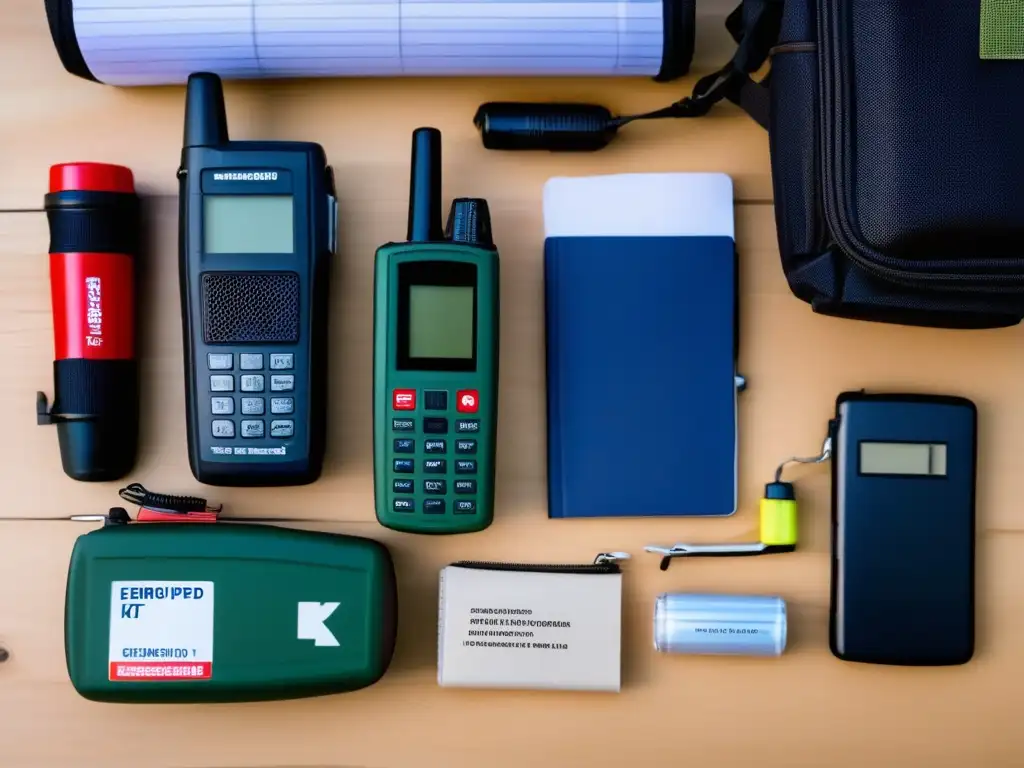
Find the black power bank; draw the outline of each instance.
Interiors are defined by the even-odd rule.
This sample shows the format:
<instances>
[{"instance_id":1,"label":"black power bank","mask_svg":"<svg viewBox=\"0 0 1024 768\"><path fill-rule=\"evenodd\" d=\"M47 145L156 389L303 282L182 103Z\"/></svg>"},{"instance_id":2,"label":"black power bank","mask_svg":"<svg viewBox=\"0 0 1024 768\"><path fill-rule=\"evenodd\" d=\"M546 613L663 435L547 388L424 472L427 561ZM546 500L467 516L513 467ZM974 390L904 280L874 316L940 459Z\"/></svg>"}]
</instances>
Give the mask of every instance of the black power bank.
<instances>
[{"instance_id":1,"label":"black power bank","mask_svg":"<svg viewBox=\"0 0 1024 768\"><path fill-rule=\"evenodd\" d=\"M951 665L969 662L975 651L975 511L977 416L975 404L961 397L871 394L847 392L838 397L832 431L832 489L833 526L830 642L832 653L841 660L894 665Z\"/></svg>"}]
</instances>

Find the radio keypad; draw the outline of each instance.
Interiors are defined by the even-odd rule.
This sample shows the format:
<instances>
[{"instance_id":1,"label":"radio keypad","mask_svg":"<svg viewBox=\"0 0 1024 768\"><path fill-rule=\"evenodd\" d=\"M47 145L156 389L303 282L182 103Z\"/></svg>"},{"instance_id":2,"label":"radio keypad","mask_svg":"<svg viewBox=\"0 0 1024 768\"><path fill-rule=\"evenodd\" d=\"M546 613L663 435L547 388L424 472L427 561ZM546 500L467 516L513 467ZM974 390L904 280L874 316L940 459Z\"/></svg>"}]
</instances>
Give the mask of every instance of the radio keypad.
<instances>
[{"instance_id":1,"label":"radio keypad","mask_svg":"<svg viewBox=\"0 0 1024 768\"><path fill-rule=\"evenodd\" d=\"M448 431L448 420L445 418L433 418L424 418L424 432L430 434L446 434Z\"/></svg>"},{"instance_id":2,"label":"radio keypad","mask_svg":"<svg viewBox=\"0 0 1024 768\"><path fill-rule=\"evenodd\" d=\"M294 355L291 353L274 353L270 355L270 370L291 370L294 366Z\"/></svg>"},{"instance_id":3,"label":"radio keypad","mask_svg":"<svg viewBox=\"0 0 1024 768\"><path fill-rule=\"evenodd\" d=\"M476 510L478 459L462 457L477 454L478 441L467 436L480 434L480 420L476 418L450 418L448 414L461 417L447 391L402 389L403 399L396 399L394 391L387 393L391 400L391 428L392 472L399 476L392 479L390 504L395 511L429 514L474 514ZM422 494L418 500L409 499L408 494ZM446 477L450 469L459 479ZM417 440L415 434L424 435L427 439ZM452 494L450 505L443 497ZM452 433L460 436L452 440ZM394 407L399 401L402 407ZM407 406L411 400L413 408Z\"/></svg>"},{"instance_id":4,"label":"radio keypad","mask_svg":"<svg viewBox=\"0 0 1024 768\"><path fill-rule=\"evenodd\" d=\"M216 441L239 438L250 440L263 438L282 439L292 438L295 434L294 420L289 418L271 420L268 427L263 419L243 418L236 422L231 416L254 417L264 416L267 412L267 398L252 395L265 392L267 375L263 373L228 374L221 371L263 371L268 369L277 371L294 369L294 353L207 353L206 360L211 395L209 414L214 417L210 428L212 436ZM270 397L269 413L279 417L293 414L295 408L294 397ZM275 374L270 377L272 391L292 392L295 388L295 374ZM245 393L240 397L232 393Z\"/></svg>"},{"instance_id":5,"label":"radio keypad","mask_svg":"<svg viewBox=\"0 0 1024 768\"><path fill-rule=\"evenodd\" d=\"M424 392L424 408L427 410L443 411L447 409L448 392L444 390L439 391L433 390L428 390Z\"/></svg>"},{"instance_id":6,"label":"radio keypad","mask_svg":"<svg viewBox=\"0 0 1024 768\"><path fill-rule=\"evenodd\" d=\"M294 407L294 402L293 398L271 398L271 414L289 414L293 413Z\"/></svg>"},{"instance_id":7,"label":"radio keypad","mask_svg":"<svg viewBox=\"0 0 1024 768\"><path fill-rule=\"evenodd\" d=\"M260 353L244 353L239 355L239 366L241 370L263 370L263 355Z\"/></svg>"},{"instance_id":8,"label":"radio keypad","mask_svg":"<svg viewBox=\"0 0 1024 768\"><path fill-rule=\"evenodd\" d=\"M260 374L241 375L241 391L246 392L263 392L265 384L264 376Z\"/></svg>"},{"instance_id":9,"label":"radio keypad","mask_svg":"<svg viewBox=\"0 0 1024 768\"><path fill-rule=\"evenodd\" d=\"M241 400L241 413L244 415L263 415L264 411L264 402L263 398L243 397Z\"/></svg>"},{"instance_id":10,"label":"radio keypad","mask_svg":"<svg viewBox=\"0 0 1024 768\"><path fill-rule=\"evenodd\" d=\"M270 433L271 437L280 438L288 438L294 436L294 422L290 420L272 420L270 428Z\"/></svg>"},{"instance_id":11,"label":"radio keypad","mask_svg":"<svg viewBox=\"0 0 1024 768\"><path fill-rule=\"evenodd\" d=\"M286 392L294 390L294 375L272 375L270 389L274 392Z\"/></svg>"},{"instance_id":12,"label":"radio keypad","mask_svg":"<svg viewBox=\"0 0 1024 768\"><path fill-rule=\"evenodd\" d=\"M233 354L211 353L207 355L208 367L211 370L232 370L233 366Z\"/></svg>"},{"instance_id":13,"label":"radio keypad","mask_svg":"<svg viewBox=\"0 0 1024 768\"><path fill-rule=\"evenodd\" d=\"M234 400L229 397L213 397L211 400L211 411L212 415L234 415Z\"/></svg>"},{"instance_id":14,"label":"radio keypad","mask_svg":"<svg viewBox=\"0 0 1024 768\"><path fill-rule=\"evenodd\" d=\"M241 420L241 434L243 438L260 438L264 437L264 422L261 420Z\"/></svg>"}]
</instances>

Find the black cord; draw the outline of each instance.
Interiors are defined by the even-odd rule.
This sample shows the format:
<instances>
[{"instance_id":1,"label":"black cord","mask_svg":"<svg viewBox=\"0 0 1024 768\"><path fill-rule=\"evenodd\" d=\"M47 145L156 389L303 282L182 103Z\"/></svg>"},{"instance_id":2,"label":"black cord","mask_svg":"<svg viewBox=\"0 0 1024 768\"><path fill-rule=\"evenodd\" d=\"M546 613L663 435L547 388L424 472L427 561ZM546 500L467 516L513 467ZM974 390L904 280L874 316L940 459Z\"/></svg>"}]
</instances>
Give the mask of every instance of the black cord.
<instances>
[{"instance_id":1,"label":"black cord","mask_svg":"<svg viewBox=\"0 0 1024 768\"><path fill-rule=\"evenodd\" d=\"M181 513L196 511L205 511L209 509L206 498L193 496L162 494L148 491L141 483L133 483L126 487L119 490L119 494L122 499L139 506L155 510L162 510Z\"/></svg>"}]
</instances>

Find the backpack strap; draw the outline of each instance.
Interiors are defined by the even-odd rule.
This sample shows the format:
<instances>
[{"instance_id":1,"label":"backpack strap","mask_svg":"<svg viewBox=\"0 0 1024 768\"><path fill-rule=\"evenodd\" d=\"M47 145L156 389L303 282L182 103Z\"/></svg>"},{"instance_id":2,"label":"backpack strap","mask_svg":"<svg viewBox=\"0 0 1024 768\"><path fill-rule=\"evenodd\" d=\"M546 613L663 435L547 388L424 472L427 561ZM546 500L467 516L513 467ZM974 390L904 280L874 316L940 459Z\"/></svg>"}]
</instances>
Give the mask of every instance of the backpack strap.
<instances>
[{"instance_id":1,"label":"backpack strap","mask_svg":"<svg viewBox=\"0 0 1024 768\"><path fill-rule=\"evenodd\" d=\"M684 118L705 116L714 105L724 99L736 104L764 128L768 128L770 73L759 82L752 79L751 74L757 71L767 60L771 49L777 42L780 32L784 0L743 0L742 4L733 10L727 18L726 27L739 46L732 59L721 69L702 78L697 82L691 95L663 109L644 114L620 118L620 125L636 120L674 117Z\"/></svg>"}]
</instances>

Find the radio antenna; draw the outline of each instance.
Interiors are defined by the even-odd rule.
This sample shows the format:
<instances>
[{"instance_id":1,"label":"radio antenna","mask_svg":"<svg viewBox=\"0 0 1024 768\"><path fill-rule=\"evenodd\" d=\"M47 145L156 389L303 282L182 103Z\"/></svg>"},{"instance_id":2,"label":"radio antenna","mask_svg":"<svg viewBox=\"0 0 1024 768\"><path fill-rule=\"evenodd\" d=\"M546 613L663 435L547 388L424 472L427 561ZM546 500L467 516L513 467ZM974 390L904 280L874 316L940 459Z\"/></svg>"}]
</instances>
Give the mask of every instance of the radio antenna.
<instances>
[{"instance_id":1,"label":"radio antenna","mask_svg":"<svg viewBox=\"0 0 1024 768\"><path fill-rule=\"evenodd\" d=\"M187 81L184 138L183 144L184 148L217 146L228 142L228 133L225 104L221 79L214 73L195 73L190 75Z\"/></svg>"},{"instance_id":2,"label":"radio antenna","mask_svg":"<svg viewBox=\"0 0 1024 768\"><path fill-rule=\"evenodd\" d=\"M412 242L435 242L444 240L441 206L441 133L437 128L417 128L413 134L407 241Z\"/></svg>"}]
</instances>

